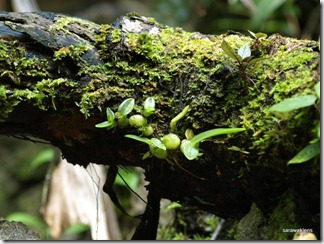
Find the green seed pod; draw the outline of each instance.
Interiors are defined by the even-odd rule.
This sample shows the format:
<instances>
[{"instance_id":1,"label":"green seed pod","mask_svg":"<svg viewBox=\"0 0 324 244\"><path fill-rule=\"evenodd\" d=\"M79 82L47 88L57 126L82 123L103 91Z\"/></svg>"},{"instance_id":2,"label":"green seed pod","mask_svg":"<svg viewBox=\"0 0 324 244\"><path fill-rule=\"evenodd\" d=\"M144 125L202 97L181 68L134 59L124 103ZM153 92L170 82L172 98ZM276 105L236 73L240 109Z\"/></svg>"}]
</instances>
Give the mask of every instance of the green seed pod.
<instances>
[{"instance_id":1,"label":"green seed pod","mask_svg":"<svg viewBox=\"0 0 324 244\"><path fill-rule=\"evenodd\" d=\"M164 145L165 145L166 149L170 150L174 150L178 148L180 146L180 142L181 142L179 137L175 134L172 133L168 134L164 136L163 136L161 140Z\"/></svg>"},{"instance_id":2,"label":"green seed pod","mask_svg":"<svg viewBox=\"0 0 324 244\"><path fill-rule=\"evenodd\" d=\"M137 128L139 128L145 126L147 124L147 120L141 115L138 114L130 116L129 120L129 124L134 127Z\"/></svg>"},{"instance_id":3,"label":"green seed pod","mask_svg":"<svg viewBox=\"0 0 324 244\"><path fill-rule=\"evenodd\" d=\"M141 126L140 130L144 136L151 136L153 134L154 130L152 126L151 125L147 125L142 127Z\"/></svg>"},{"instance_id":4,"label":"green seed pod","mask_svg":"<svg viewBox=\"0 0 324 244\"><path fill-rule=\"evenodd\" d=\"M118 120L118 126L123 127L125 127L129 125L129 119L124 116L122 118L121 116Z\"/></svg>"},{"instance_id":5,"label":"green seed pod","mask_svg":"<svg viewBox=\"0 0 324 244\"><path fill-rule=\"evenodd\" d=\"M151 142L152 142L149 147L150 148L150 152L156 157L160 159L164 159L167 158L168 154L167 150L165 146L159 139L155 138L151 138Z\"/></svg>"},{"instance_id":6,"label":"green seed pod","mask_svg":"<svg viewBox=\"0 0 324 244\"><path fill-rule=\"evenodd\" d=\"M164 159L167 158L168 154L167 151L160 148L153 146L155 145L150 145L150 151L152 154L153 155L158 158L160 159Z\"/></svg>"},{"instance_id":7,"label":"green seed pod","mask_svg":"<svg viewBox=\"0 0 324 244\"><path fill-rule=\"evenodd\" d=\"M188 128L185 132L186 139L190 140L194 137L194 133L193 130Z\"/></svg>"}]
</instances>

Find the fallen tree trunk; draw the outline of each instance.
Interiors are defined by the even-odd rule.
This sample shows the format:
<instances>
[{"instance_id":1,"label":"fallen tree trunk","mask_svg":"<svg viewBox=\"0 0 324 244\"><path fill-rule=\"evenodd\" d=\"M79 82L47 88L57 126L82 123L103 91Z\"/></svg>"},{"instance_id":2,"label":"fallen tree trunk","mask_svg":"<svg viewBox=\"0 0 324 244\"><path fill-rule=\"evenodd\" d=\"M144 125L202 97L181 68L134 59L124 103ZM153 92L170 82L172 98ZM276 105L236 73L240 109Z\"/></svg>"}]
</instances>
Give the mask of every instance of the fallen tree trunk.
<instances>
[{"instance_id":1,"label":"fallen tree trunk","mask_svg":"<svg viewBox=\"0 0 324 244\"><path fill-rule=\"evenodd\" d=\"M312 217L319 215L320 179L318 157L305 164L287 166L288 160L304 147L314 138L313 128L319 120L319 111L314 107L305 108L277 117L267 109L272 105L293 96L313 93L315 84L320 81L319 60L319 43L315 41L300 40L274 35L267 37L258 34L255 38L232 32L217 36L188 33L181 29L161 25L152 19L134 15L119 18L113 24L99 25L83 20L53 13L13 13L1 12L0 20L0 134L42 139L59 148L70 163L86 166L90 163L109 165L130 165L144 168L146 179L150 184L146 187L155 199L166 198L205 210L224 218L241 218L250 211L251 204L255 203L265 215L270 214L277 206L280 196L288 189L293 189L298 197L290 200L298 203L297 212L302 209L307 215L295 219L297 225L303 222L319 231L319 221ZM137 130L130 127L109 129L96 129L95 125L106 119L106 107L116 111L120 103L128 98L135 98L135 111L140 112L142 102L149 96L154 97L157 110L148 119L155 129L154 135L157 139L170 132L170 122L188 104L191 108L177 124L176 133L184 140L186 128L192 129L195 134L215 128L225 128L234 127L245 128L244 132L212 138L200 144L203 155L197 160L187 160L179 150L172 151L166 160L152 157L142 160L143 155L148 149L148 145L123 137L127 134L138 134ZM260 59L250 69L242 67L241 63L232 59L221 46L224 39L235 51L247 43L252 53L251 57ZM138 238L144 238L137 232Z\"/></svg>"}]
</instances>

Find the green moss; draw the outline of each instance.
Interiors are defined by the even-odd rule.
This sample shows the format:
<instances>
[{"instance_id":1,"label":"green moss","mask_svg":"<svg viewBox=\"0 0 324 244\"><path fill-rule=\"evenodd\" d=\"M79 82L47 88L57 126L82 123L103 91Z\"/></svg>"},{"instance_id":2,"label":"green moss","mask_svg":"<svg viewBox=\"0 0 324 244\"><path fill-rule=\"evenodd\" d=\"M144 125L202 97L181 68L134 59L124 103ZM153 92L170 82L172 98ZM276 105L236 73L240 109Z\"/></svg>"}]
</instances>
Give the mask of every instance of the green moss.
<instances>
[{"instance_id":1,"label":"green moss","mask_svg":"<svg viewBox=\"0 0 324 244\"><path fill-rule=\"evenodd\" d=\"M5 86L1 85L0 86L0 105L1 109L0 118L0 122L4 121L13 110L16 105L18 105L19 101L13 98L11 98L9 94L12 93L8 90L7 90Z\"/></svg>"},{"instance_id":2,"label":"green moss","mask_svg":"<svg viewBox=\"0 0 324 244\"><path fill-rule=\"evenodd\" d=\"M95 29L94 38L102 64L90 65L82 61L82 57L91 46L84 45L73 45L60 48L54 52L53 59L59 61L68 57L74 59L80 68L77 76L87 77L87 82L78 87L79 96L76 100L81 112L87 117L99 108L103 111L106 106L112 107L128 97L135 97L139 105L147 96L155 96L157 107L162 108L156 112L156 123L168 121L181 111L185 105L190 105L190 110L184 121L180 133L189 127L195 129L195 133L217 127L245 127L249 136L253 138L249 150L255 149L262 155L285 135L286 131L281 129L277 118L265 111L267 107L293 94L312 93L315 74L311 72L314 68L318 54L308 47L284 45L277 50L248 75L252 81L244 82L235 62L226 55L219 45L224 38L236 52L244 44L254 45L254 40L249 37L228 34L215 36L203 36L198 33L188 33L179 28L163 27L159 25L156 34L138 33L124 33L109 25L98 26L93 23L75 18L63 16L51 26L51 31L62 31L68 33L70 24L76 24ZM57 82L49 73L51 68L47 60L36 57L26 57L26 52L24 48L14 43L0 43L0 60L7 60L5 67L0 67L2 77L17 85L34 86L25 92L25 97L32 100L34 104L44 109L46 97L50 97L55 108L55 89L69 85ZM263 40L264 45L271 45L271 41ZM292 114L288 119L296 115Z\"/></svg>"},{"instance_id":3,"label":"green moss","mask_svg":"<svg viewBox=\"0 0 324 244\"><path fill-rule=\"evenodd\" d=\"M317 81L317 74L311 72L318 64L317 59L319 58L318 53L314 52L309 47L299 47L294 49L281 48L272 56L262 62L261 70L256 70L255 74L251 74L254 84L249 90L247 105L242 108L240 117L242 120L241 124L252 131L253 139L251 149L257 149L260 154L269 153L269 149L274 145L278 145L279 142L287 144L282 144L282 150L288 149L286 152L291 151L292 138L295 132L306 126L305 121L310 121L306 119L296 120L296 115L302 111L305 115L300 117L310 116L311 112L309 108L287 114L284 119L277 118L274 114L267 112L267 107L279 102L294 95L314 94L314 86Z\"/></svg>"},{"instance_id":4,"label":"green moss","mask_svg":"<svg viewBox=\"0 0 324 244\"><path fill-rule=\"evenodd\" d=\"M292 191L288 190L280 199L278 206L274 210L271 214L264 232L264 238L262 239L269 240L292 240L294 233L290 232L284 232L283 229L298 229L302 226L297 222L296 210L295 197Z\"/></svg>"},{"instance_id":5,"label":"green moss","mask_svg":"<svg viewBox=\"0 0 324 244\"><path fill-rule=\"evenodd\" d=\"M235 238L237 240L261 240L261 234L266 220L261 210L259 209L255 203L253 203L251 207L251 209L249 213L240 220L237 226L237 228Z\"/></svg>"},{"instance_id":6,"label":"green moss","mask_svg":"<svg viewBox=\"0 0 324 244\"><path fill-rule=\"evenodd\" d=\"M47 59L36 56L29 56L26 51L24 47L19 45L19 43L15 41L11 41L9 42L2 42L0 46L0 60L4 60L0 69L0 78L7 81L18 85L22 83L26 85L30 84L29 80L32 80L45 77L48 75L49 63Z\"/></svg>"},{"instance_id":7,"label":"green moss","mask_svg":"<svg viewBox=\"0 0 324 244\"><path fill-rule=\"evenodd\" d=\"M56 111L55 98L60 96L60 99L68 99L69 95L64 96L62 93L67 87L73 87L77 84L72 81L61 78L52 80L50 79L45 79L37 82L33 89L21 89L23 90L16 89L13 97L20 100L24 100L32 104L42 110L48 110L48 104L52 104L52 106Z\"/></svg>"},{"instance_id":8,"label":"green moss","mask_svg":"<svg viewBox=\"0 0 324 244\"><path fill-rule=\"evenodd\" d=\"M66 33L69 33L67 26L68 26L74 23L79 24L82 26L88 27L89 28L93 28L97 26L95 23L85 20L79 18L64 16L60 16L56 21L50 28L50 31L54 32L57 31L62 31Z\"/></svg>"},{"instance_id":9,"label":"green moss","mask_svg":"<svg viewBox=\"0 0 324 244\"><path fill-rule=\"evenodd\" d=\"M60 48L59 50L55 51L53 56L54 58L53 60L55 61L60 60L68 56L79 61L83 60L81 58L81 57L86 51L90 49L90 46L84 45L71 45L69 46Z\"/></svg>"},{"instance_id":10,"label":"green moss","mask_svg":"<svg viewBox=\"0 0 324 244\"><path fill-rule=\"evenodd\" d=\"M39 56L33 55L31 56L26 50L23 45L21 45L16 41L3 41L0 45L0 60L2 60L0 68L1 95L0 102L2 107L0 119L3 121L13 110L15 106L25 99L33 101L42 108L45 103L40 101L47 95L54 97L55 89L58 80L54 80L47 90L43 87L41 87L42 82L44 83L46 77L50 76L49 71L52 68L46 58L42 58ZM38 80L43 81L39 83L34 83ZM16 89L11 90L13 85ZM53 80L48 80L49 82Z\"/></svg>"}]
</instances>

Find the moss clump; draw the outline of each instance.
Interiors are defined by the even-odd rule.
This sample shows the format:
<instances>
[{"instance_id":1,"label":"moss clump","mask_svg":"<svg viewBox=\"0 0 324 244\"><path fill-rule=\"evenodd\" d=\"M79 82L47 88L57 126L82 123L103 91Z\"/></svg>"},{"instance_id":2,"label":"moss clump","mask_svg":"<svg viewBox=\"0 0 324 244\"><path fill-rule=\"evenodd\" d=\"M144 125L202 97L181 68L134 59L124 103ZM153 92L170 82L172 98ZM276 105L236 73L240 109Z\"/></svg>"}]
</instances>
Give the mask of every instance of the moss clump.
<instances>
[{"instance_id":1,"label":"moss clump","mask_svg":"<svg viewBox=\"0 0 324 244\"><path fill-rule=\"evenodd\" d=\"M81 58L84 53L91 48L89 47L91 46L83 45L71 45L69 46L60 48L60 49L54 52L53 59L55 61L61 60L66 57L70 57L82 63L82 59Z\"/></svg>"},{"instance_id":2,"label":"moss clump","mask_svg":"<svg viewBox=\"0 0 324 244\"><path fill-rule=\"evenodd\" d=\"M56 19L55 25L54 23L50 28L50 31L53 32L61 31L67 33L67 34L70 33L69 30L68 26L74 24L78 24L82 26L88 27L89 29L96 28L97 26L95 23L85 20L79 18L64 16L63 15Z\"/></svg>"},{"instance_id":3,"label":"moss clump","mask_svg":"<svg viewBox=\"0 0 324 244\"><path fill-rule=\"evenodd\" d=\"M264 217L262 212L257 206L254 202L251 207L251 209L249 213L240 220L237 226L236 234L236 238L234 239L241 240L261 240L261 235L264 225L266 221L265 217Z\"/></svg>"},{"instance_id":4,"label":"moss clump","mask_svg":"<svg viewBox=\"0 0 324 244\"><path fill-rule=\"evenodd\" d=\"M61 102L62 100L66 102L70 97L70 88L75 86L76 84L75 82L61 78L52 80L50 79L45 79L38 82L35 85L32 89L28 89L16 90L13 97L17 99L24 100L32 104L42 110L46 110L49 109L49 104L52 104L52 108L56 109L56 103L55 98L59 98ZM67 92L64 91L67 90Z\"/></svg>"},{"instance_id":5,"label":"moss clump","mask_svg":"<svg viewBox=\"0 0 324 244\"><path fill-rule=\"evenodd\" d=\"M297 223L297 218L296 214L297 212L296 201L296 197L292 190L287 190L287 192L282 195L279 202L277 206L273 211L270 216L268 222L263 235L265 240L292 240L294 233L292 232L285 232L284 229L298 229L301 227L301 223Z\"/></svg>"},{"instance_id":6,"label":"moss clump","mask_svg":"<svg viewBox=\"0 0 324 244\"><path fill-rule=\"evenodd\" d=\"M4 121L17 105L26 98L28 100L34 98L39 102L35 103L38 104L43 97L40 93L33 93L32 90L38 90L37 83L35 87L35 81L42 80L50 75L49 69L51 69L49 61L45 58L33 53L34 54L29 53L26 48L17 41L2 41L0 45L0 60L2 61L0 67L0 103L2 108L1 111L0 121ZM31 90L27 88L31 86ZM16 88L13 91L12 87Z\"/></svg>"},{"instance_id":7,"label":"moss clump","mask_svg":"<svg viewBox=\"0 0 324 244\"><path fill-rule=\"evenodd\" d=\"M320 118L314 118L314 121L302 118L313 117L312 109L303 109L286 114L284 118L277 118L274 114L267 112L267 107L279 102L286 98L297 95L314 94L314 86L318 81L318 75L313 72L319 64L319 54L305 45L294 48L286 49L281 48L270 57L263 61L259 69L256 70L252 78L254 83L249 92L247 105L242 108L240 117L242 120L241 124L252 131L253 140L250 149L256 149L260 155L268 153L272 145L277 145L280 141L283 151L290 152L292 147L294 134L306 128L312 128L311 122L315 123ZM311 129L305 131L305 144L311 135ZM283 159L285 163L287 159Z\"/></svg>"}]
</instances>

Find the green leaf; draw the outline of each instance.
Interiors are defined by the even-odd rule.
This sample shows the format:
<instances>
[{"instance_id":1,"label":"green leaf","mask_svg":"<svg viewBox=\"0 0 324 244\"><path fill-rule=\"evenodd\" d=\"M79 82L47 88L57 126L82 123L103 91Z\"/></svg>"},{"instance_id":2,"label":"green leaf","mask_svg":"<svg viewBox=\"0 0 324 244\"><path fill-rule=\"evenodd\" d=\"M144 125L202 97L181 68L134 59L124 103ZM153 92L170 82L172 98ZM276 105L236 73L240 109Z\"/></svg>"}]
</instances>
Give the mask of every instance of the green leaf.
<instances>
[{"instance_id":1,"label":"green leaf","mask_svg":"<svg viewBox=\"0 0 324 244\"><path fill-rule=\"evenodd\" d=\"M255 37L259 39L266 38L267 36L267 34L265 33L259 32L255 34Z\"/></svg>"},{"instance_id":2,"label":"green leaf","mask_svg":"<svg viewBox=\"0 0 324 244\"><path fill-rule=\"evenodd\" d=\"M316 126L316 134L319 139L320 137L320 124L319 122Z\"/></svg>"},{"instance_id":3,"label":"green leaf","mask_svg":"<svg viewBox=\"0 0 324 244\"><path fill-rule=\"evenodd\" d=\"M305 162L311 159L320 154L320 142L318 139L318 141L312 144L310 144L304 148L291 159L289 160L288 164L296 164Z\"/></svg>"},{"instance_id":4,"label":"green leaf","mask_svg":"<svg viewBox=\"0 0 324 244\"><path fill-rule=\"evenodd\" d=\"M145 143L149 145L152 145L153 143L151 140L145 137L142 137L130 134L125 135L124 137L139 141Z\"/></svg>"},{"instance_id":5,"label":"green leaf","mask_svg":"<svg viewBox=\"0 0 324 244\"><path fill-rule=\"evenodd\" d=\"M236 146L232 146L227 149L229 150L238 151L245 154L250 154L250 152L244 150Z\"/></svg>"},{"instance_id":6,"label":"green leaf","mask_svg":"<svg viewBox=\"0 0 324 244\"><path fill-rule=\"evenodd\" d=\"M244 44L238 51L238 55L243 59L244 59L251 56L251 51L248 45L246 44Z\"/></svg>"},{"instance_id":7,"label":"green leaf","mask_svg":"<svg viewBox=\"0 0 324 244\"><path fill-rule=\"evenodd\" d=\"M269 111L272 112L290 112L290 111L304 107L310 106L314 104L317 98L316 96L312 95L302 95L304 96L299 96L291 98L286 99L281 102L274 105L269 108Z\"/></svg>"},{"instance_id":8,"label":"green leaf","mask_svg":"<svg viewBox=\"0 0 324 244\"><path fill-rule=\"evenodd\" d=\"M185 116L188 111L190 106L188 104L177 116L172 119L170 123L171 131L172 132L176 131L177 127L176 128L176 123Z\"/></svg>"},{"instance_id":9,"label":"green leaf","mask_svg":"<svg viewBox=\"0 0 324 244\"><path fill-rule=\"evenodd\" d=\"M191 144L190 140L185 140L180 144L182 145L180 147L181 151L188 160L192 160L196 158L200 155L199 150L198 148L194 147L195 146Z\"/></svg>"},{"instance_id":10,"label":"green leaf","mask_svg":"<svg viewBox=\"0 0 324 244\"><path fill-rule=\"evenodd\" d=\"M95 127L100 128L105 128L110 126L112 124L110 122L106 121L99 123L95 125Z\"/></svg>"},{"instance_id":11,"label":"green leaf","mask_svg":"<svg viewBox=\"0 0 324 244\"><path fill-rule=\"evenodd\" d=\"M120 117L123 117L130 113L133 109L135 104L135 100L132 98L127 98L129 99L125 99L119 106L117 111L120 115Z\"/></svg>"},{"instance_id":12,"label":"green leaf","mask_svg":"<svg viewBox=\"0 0 324 244\"><path fill-rule=\"evenodd\" d=\"M154 113L155 109L155 101L153 97L148 97L144 102L143 107L144 105L144 111L143 115L146 117L147 117L152 114Z\"/></svg>"},{"instance_id":13,"label":"green leaf","mask_svg":"<svg viewBox=\"0 0 324 244\"><path fill-rule=\"evenodd\" d=\"M318 98L320 98L320 82L318 82L315 86L315 92Z\"/></svg>"},{"instance_id":14,"label":"green leaf","mask_svg":"<svg viewBox=\"0 0 324 244\"><path fill-rule=\"evenodd\" d=\"M260 39L268 37L267 36L267 34L261 32L255 33L249 30L248 31L252 37L256 38L254 39Z\"/></svg>"},{"instance_id":15,"label":"green leaf","mask_svg":"<svg viewBox=\"0 0 324 244\"><path fill-rule=\"evenodd\" d=\"M260 1L256 1L257 5L253 15L251 19L251 23L250 25L252 29L261 29L262 25L264 25L267 19L273 14L275 10L285 3L286 0L270 0L272 1L266 0L258 0Z\"/></svg>"},{"instance_id":16,"label":"green leaf","mask_svg":"<svg viewBox=\"0 0 324 244\"><path fill-rule=\"evenodd\" d=\"M181 208L183 206L179 203L177 202L173 202L167 206L166 211L169 211L177 208Z\"/></svg>"},{"instance_id":17,"label":"green leaf","mask_svg":"<svg viewBox=\"0 0 324 244\"><path fill-rule=\"evenodd\" d=\"M31 167L33 170L37 168L39 166L43 164L51 162L54 158L55 154L55 150L51 148L43 150L32 160L31 165Z\"/></svg>"},{"instance_id":18,"label":"green leaf","mask_svg":"<svg viewBox=\"0 0 324 244\"><path fill-rule=\"evenodd\" d=\"M108 107L106 108L107 120L110 124L111 123L115 120L115 115L113 111Z\"/></svg>"},{"instance_id":19,"label":"green leaf","mask_svg":"<svg viewBox=\"0 0 324 244\"><path fill-rule=\"evenodd\" d=\"M168 155L168 154L167 150L165 146L162 142L162 141L156 138L151 138L152 145L151 143L150 148L150 152L156 157L161 159L165 159Z\"/></svg>"},{"instance_id":20,"label":"green leaf","mask_svg":"<svg viewBox=\"0 0 324 244\"><path fill-rule=\"evenodd\" d=\"M257 37L255 33L249 30L248 31L252 37L255 37L253 38L257 39Z\"/></svg>"},{"instance_id":21,"label":"green leaf","mask_svg":"<svg viewBox=\"0 0 324 244\"><path fill-rule=\"evenodd\" d=\"M199 143L200 142L208 138L219 135L227 134L236 133L240 132L245 131L245 128L218 128L210 130L201 133L195 136L191 139L190 144L194 146L193 147L197 146Z\"/></svg>"},{"instance_id":22,"label":"green leaf","mask_svg":"<svg viewBox=\"0 0 324 244\"><path fill-rule=\"evenodd\" d=\"M164 144L163 145L162 141L156 138L151 138L152 145L154 145L154 146L163 150L166 150L166 148Z\"/></svg>"},{"instance_id":23,"label":"green leaf","mask_svg":"<svg viewBox=\"0 0 324 244\"><path fill-rule=\"evenodd\" d=\"M258 62L267 59L263 57L259 57L261 58L254 58L249 61L248 64L250 66Z\"/></svg>"},{"instance_id":24,"label":"green leaf","mask_svg":"<svg viewBox=\"0 0 324 244\"><path fill-rule=\"evenodd\" d=\"M234 60L238 62L241 62L242 60L241 56L240 56L237 54L235 52L224 39L222 43L221 42L221 47L226 54Z\"/></svg>"},{"instance_id":25,"label":"green leaf","mask_svg":"<svg viewBox=\"0 0 324 244\"><path fill-rule=\"evenodd\" d=\"M126 170L120 170L115 180L115 184L126 187L128 186L133 190L135 190L137 187L140 180L140 177L138 173L135 169L128 169ZM127 185L126 184L122 179L123 178L127 183Z\"/></svg>"},{"instance_id":26,"label":"green leaf","mask_svg":"<svg viewBox=\"0 0 324 244\"><path fill-rule=\"evenodd\" d=\"M39 218L27 213L23 212L15 212L10 214L5 218L9 221L14 221L21 222L28 226L28 227L33 228L40 230L46 228L46 226L44 222Z\"/></svg>"},{"instance_id":27,"label":"green leaf","mask_svg":"<svg viewBox=\"0 0 324 244\"><path fill-rule=\"evenodd\" d=\"M63 232L66 234L77 234L85 232L89 230L90 230L90 226L87 224L80 223L76 223L71 225Z\"/></svg>"}]
</instances>

